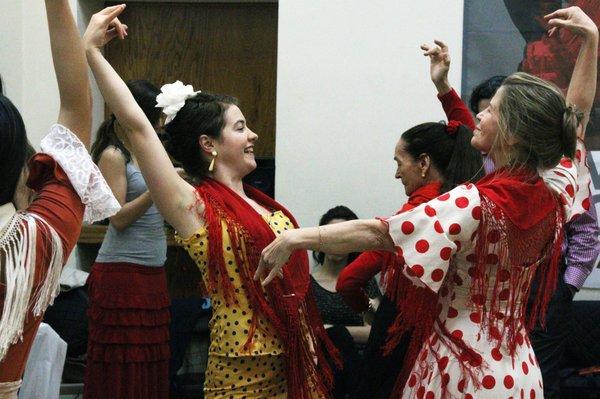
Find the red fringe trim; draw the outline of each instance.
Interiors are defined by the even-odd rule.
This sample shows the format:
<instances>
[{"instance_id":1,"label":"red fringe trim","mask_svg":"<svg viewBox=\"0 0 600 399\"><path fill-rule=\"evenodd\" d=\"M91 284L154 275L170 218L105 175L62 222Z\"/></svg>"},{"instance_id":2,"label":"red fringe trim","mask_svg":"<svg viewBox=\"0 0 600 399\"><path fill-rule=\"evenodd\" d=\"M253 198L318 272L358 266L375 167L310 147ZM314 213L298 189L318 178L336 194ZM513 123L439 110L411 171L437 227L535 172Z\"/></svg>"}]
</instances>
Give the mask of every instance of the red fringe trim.
<instances>
[{"instance_id":1,"label":"red fringe trim","mask_svg":"<svg viewBox=\"0 0 600 399\"><path fill-rule=\"evenodd\" d=\"M406 333L410 333L410 339L403 366L395 384L394 392L401 392L408 378L423 344L430 336L437 316L439 312L437 304L437 295L427 288L417 287L401 272L402 268L397 268L394 273L384 273L387 282L394 283L386 285L386 294L398 305L398 315L388 330L388 338L383 350L384 355L389 355L397 346Z\"/></svg>"},{"instance_id":2,"label":"red fringe trim","mask_svg":"<svg viewBox=\"0 0 600 399\"><path fill-rule=\"evenodd\" d=\"M555 212L548 214L540 223L525 231L518 229L493 202L481 194L482 219L476 235L474 266L470 272L472 278L471 293L471 307L480 315L482 331L490 342L495 342L498 348L505 341L511 356L515 354L520 330L524 327L531 331L538 318L544 326L546 311L558 279L564 228L564 222L560 204L556 198ZM468 343L452 335L441 321L437 295L427 288L417 287L401 273L405 262L398 256L389 268L382 270L387 295L394 300L399 309L399 314L389 330L389 337L383 351L388 355L397 345L405 333L412 334L403 368L396 381L392 396L400 398L413 367L417 364L417 372L422 374L428 367L425 360L417 359L419 353L425 345L439 361L434 345L438 339L460 360L462 378L477 387L481 387L482 370L487 367L482 358ZM529 318L525 322L525 310L535 272L539 281L539 287ZM441 334L433 335L434 339L430 340L436 324ZM448 397L448 391L443 386L442 398ZM441 287L447 289L454 283L450 281L447 286ZM487 256L494 253L499 256Z\"/></svg>"},{"instance_id":3,"label":"red fringe trim","mask_svg":"<svg viewBox=\"0 0 600 399\"><path fill-rule=\"evenodd\" d=\"M538 318L543 322L549 301L555 289L559 272L564 226L561 204L556 200L554 212L549 214L536 225L527 230L520 230L510 222L501 209L485 196L481 195L482 222L477 233L477 242L475 254L475 268L473 272L473 283L471 287L471 301L474 308L481 316L481 326L487 330L488 339L497 341L498 346L505 338L511 357L515 353L517 345L516 336L524 326L529 330L534 326ZM526 305L530 292L531 283L536 273L540 279L539 289L527 322L525 317ZM496 257L487 257L491 253L499 255ZM495 274L491 275L491 270L495 270Z\"/></svg>"},{"instance_id":4,"label":"red fringe trim","mask_svg":"<svg viewBox=\"0 0 600 399\"><path fill-rule=\"evenodd\" d=\"M333 372L328 364L325 351L341 369L341 362L338 351L330 341L325 331L317 308L312 295L299 294L308 290L308 279L303 283L293 274L304 273L308 276L308 262L306 251L296 251L291 257L287 267L283 269L284 279L275 279L266 292L259 281L254 281L253 276L260 259L261 246L239 221L227 212L221 205L221 199L214 197L200 185L197 190L205 205L204 218L208 229L210 258L208 270L207 288L211 290L222 289L226 303L236 305L233 286L229 278L223 255L222 230L222 220L231 240L231 249L235 256L241 279L244 283L249 302L254 312L247 340L243 348L250 351L256 329L260 329L259 318L265 318L271 322L285 348L286 372L288 396L295 399L311 399L315 391L326 398L333 384Z\"/></svg>"}]
</instances>

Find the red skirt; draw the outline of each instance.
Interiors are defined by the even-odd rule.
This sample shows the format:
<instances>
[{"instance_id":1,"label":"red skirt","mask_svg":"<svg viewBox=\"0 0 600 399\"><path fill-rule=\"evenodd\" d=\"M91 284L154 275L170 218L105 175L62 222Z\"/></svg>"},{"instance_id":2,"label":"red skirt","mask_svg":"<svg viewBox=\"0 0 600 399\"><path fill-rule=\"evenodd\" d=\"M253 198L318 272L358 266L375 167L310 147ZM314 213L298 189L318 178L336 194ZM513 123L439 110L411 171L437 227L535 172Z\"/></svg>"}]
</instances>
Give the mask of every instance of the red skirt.
<instances>
[{"instance_id":1,"label":"red skirt","mask_svg":"<svg viewBox=\"0 0 600 399\"><path fill-rule=\"evenodd\" d=\"M156 399L169 398L169 381L168 372L170 352L169 341L170 304L164 267L150 267L127 263L95 263L92 267L87 283L90 297L88 350L84 390L84 398L89 399L103 398Z\"/></svg>"}]
</instances>

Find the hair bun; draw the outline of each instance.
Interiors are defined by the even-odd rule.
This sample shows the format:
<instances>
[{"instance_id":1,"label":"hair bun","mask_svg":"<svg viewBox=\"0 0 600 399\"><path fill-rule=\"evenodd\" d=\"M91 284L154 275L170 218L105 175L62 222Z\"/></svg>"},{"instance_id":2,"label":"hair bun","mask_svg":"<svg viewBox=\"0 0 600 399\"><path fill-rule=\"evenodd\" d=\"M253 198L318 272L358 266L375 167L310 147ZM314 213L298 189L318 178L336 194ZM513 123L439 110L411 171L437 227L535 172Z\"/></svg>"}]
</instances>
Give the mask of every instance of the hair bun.
<instances>
[{"instance_id":1,"label":"hair bun","mask_svg":"<svg viewBox=\"0 0 600 399\"><path fill-rule=\"evenodd\" d=\"M583 114L575 105L570 105L565 107L562 120L562 134L561 136L564 156L574 157L578 129L583 119Z\"/></svg>"},{"instance_id":2,"label":"hair bun","mask_svg":"<svg viewBox=\"0 0 600 399\"><path fill-rule=\"evenodd\" d=\"M578 109L577 106L573 105L567 105L564 112L565 117L569 117L573 116L575 117L578 124L580 124L583 120L584 115L583 112Z\"/></svg>"}]
</instances>

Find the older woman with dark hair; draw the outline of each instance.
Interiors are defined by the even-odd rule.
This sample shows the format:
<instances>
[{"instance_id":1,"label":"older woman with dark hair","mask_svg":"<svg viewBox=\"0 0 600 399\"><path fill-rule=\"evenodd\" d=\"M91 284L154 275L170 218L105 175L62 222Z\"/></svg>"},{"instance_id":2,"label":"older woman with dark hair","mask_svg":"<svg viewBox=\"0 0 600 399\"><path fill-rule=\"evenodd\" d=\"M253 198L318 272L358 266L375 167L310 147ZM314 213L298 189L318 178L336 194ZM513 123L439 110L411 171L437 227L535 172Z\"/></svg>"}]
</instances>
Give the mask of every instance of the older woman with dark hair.
<instances>
[{"instance_id":1,"label":"older woman with dark hair","mask_svg":"<svg viewBox=\"0 0 600 399\"><path fill-rule=\"evenodd\" d=\"M336 289L355 311L368 311L369 301L363 288L379 271L385 291L380 307L375 314L368 345L365 351L365 365L355 397L388 398L404 363L411 364L418 352L424 335L428 332L434 319L430 316L435 312L436 298L428 290L414 286L405 276L398 272L404 263L402 257L387 251L367 251L341 271ZM480 153L470 145L471 130L454 120L447 123L425 123L411 128L402 135L396 146L394 156L398 166L395 175L404 185L408 200L397 213L406 212L465 182L476 182L482 175L482 158ZM389 335L389 327L393 327Z\"/></svg>"}]
</instances>

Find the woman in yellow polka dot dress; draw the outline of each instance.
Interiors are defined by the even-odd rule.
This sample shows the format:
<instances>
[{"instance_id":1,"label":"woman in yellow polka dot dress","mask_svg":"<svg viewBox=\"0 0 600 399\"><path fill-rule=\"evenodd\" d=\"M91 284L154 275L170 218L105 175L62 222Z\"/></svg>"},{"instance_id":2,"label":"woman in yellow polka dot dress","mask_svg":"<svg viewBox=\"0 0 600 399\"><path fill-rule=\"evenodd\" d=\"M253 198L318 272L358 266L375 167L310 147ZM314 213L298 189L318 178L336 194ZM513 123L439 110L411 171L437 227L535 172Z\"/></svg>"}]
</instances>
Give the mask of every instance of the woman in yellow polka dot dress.
<instances>
[{"instance_id":1,"label":"woman in yellow polka dot dress","mask_svg":"<svg viewBox=\"0 0 600 399\"><path fill-rule=\"evenodd\" d=\"M227 302L224 291L218 286L209 290L213 306L213 316L210 323L211 339L208 364L204 389L206 398L217 397L236 391L249 398L259 397L278 398L286 398L287 388L283 356L283 346L272 324L262 317L258 319L258 328L252 336L252 348L244 349L252 326L252 307L245 293L245 287L227 229L226 223L222 222L220 227L222 232L222 251L227 275L234 293L232 304ZM204 227L187 239L178 238L178 242L185 248L199 266L203 276L209 276L210 251L209 229ZM290 220L280 211L264 214L261 219L277 234L292 227ZM205 283L210 284L205 277Z\"/></svg>"},{"instance_id":2,"label":"woman in yellow polka dot dress","mask_svg":"<svg viewBox=\"0 0 600 399\"><path fill-rule=\"evenodd\" d=\"M327 397L332 383L332 375L325 353L337 360L336 352L327 338L313 298L308 294L309 284L308 258L305 251L296 252L279 280L265 292L260 282L253 279L262 249L286 229L298 227L293 216L282 206L264 194L242 183L242 178L255 169L254 146L258 136L247 127L245 119L234 98L197 92L179 82L164 86L156 101L167 116L165 130L169 139L168 148L174 158L181 162L187 174L200 182L195 186L190 185L176 171L150 123L135 102L126 86L97 48L88 49L88 61L106 101L127 133L130 146L137 160L155 204L168 223L176 229L178 239L198 264L214 306L211 327L211 341L204 389L206 398L290 398L297 399ZM96 21L98 40L102 42L115 36L107 30L114 28L121 32L120 22L98 14Z\"/></svg>"},{"instance_id":3,"label":"woman in yellow polka dot dress","mask_svg":"<svg viewBox=\"0 0 600 399\"><path fill-rule=\"evenodd\" d=\"M285 272L275 288L265 293L261 284L253 279L262 249L284 231L298 226L293 217L284 207L254 188L243 185L241 179L256 167L253 150L258 136L247 127L243 115L231 97L199 93L188 99L175 118L164 128L169 137L169 151L182 163L187 173L203 179L195 188L192 207L203 211L189 214L190 202L183 208L189 222L193 215L198 223L184 230L177 226L177 239L199 266L213 304L213 316L210 323L211 341L204 389L206 398L234 397L259 398L306 398L326 396L331 383L331 373L321 347L329 344L313 298L308 295L309 272L306 252L297 252L291 261L296 266ZM210 163L201 154L212 154ZM162 90L168 94L170 86Z\"/></svg>"}]
</instances>

